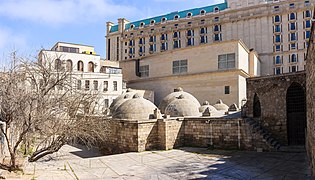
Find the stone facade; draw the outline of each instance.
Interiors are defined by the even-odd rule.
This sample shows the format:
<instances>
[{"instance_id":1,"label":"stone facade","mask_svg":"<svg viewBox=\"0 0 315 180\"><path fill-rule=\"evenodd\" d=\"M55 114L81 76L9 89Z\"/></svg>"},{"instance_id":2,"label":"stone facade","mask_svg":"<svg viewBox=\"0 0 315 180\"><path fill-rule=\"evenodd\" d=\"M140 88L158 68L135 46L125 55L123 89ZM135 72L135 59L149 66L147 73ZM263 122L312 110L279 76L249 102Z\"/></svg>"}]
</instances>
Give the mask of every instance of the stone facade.
<instances>
[{"instance_id":1,"label":"stone facade","mask_svg":"<svg viewBox=\"0 0 315 180\"><path fill-rule=\"evenodd\" d=\"M256 150L259 148L268 151L273 150L263 138L263 137L256 132L241 118L230 119L220 118L174 118L170 119L146 120L141 121L129 120L117 120L111 119L105 120L110 124L108 129L109 133L109 137L101 146L103 151L107 153L139 152L149 150L167 150L186 146L197 147L207 147L227 149L233 149Z\"/></svg>"},{"instance_id":2,"label":"stone facade","mask_svg":"<svg viewBox=\"0 0 315 180\"><path fill-rule=\"evenodd\" d=\"M314 103L315 97L315 34L314 36L315 31L314 27L315 25L313 21L313 27L307 55L306 81L307 95L307 139L306 143L308 155L309 155L310 163L312 171L314 177L315 179L315 125L315 101Z\"/></svg>"},{"instance_id":3,"label":"stone facade","mask_svg":"<svg viewBox=\"0 0 315 180\"><path fill-rule=\"evenodd\" d=\"M246 106L247 110L246 112L246 116L251 117L255 117L254 112L254 101L255 95L259 99L260 103L261 115L258 119L261 125L265 128L283 145L288 145L287 124L287 102L286 98L288 89L293 83L297 83L301 85L305 93L306 83L306 75L304 71L302 72L292 73L288 74L273 76L268 76L252 78L247 79L247 101Z\"/></svg>"}]
</instances>

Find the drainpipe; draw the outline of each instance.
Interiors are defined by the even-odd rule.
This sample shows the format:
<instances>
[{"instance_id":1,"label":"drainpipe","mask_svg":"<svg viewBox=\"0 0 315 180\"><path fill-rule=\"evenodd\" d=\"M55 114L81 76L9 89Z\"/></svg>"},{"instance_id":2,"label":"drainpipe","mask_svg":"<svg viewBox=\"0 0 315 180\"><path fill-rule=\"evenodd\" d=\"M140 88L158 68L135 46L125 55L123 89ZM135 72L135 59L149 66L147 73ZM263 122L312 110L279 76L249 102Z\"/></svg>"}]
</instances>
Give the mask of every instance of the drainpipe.
<instances>
[{"instance_id":1,"label":"drainpipe","mask_svg":"<svg viewBox=\"0 0 315 180\"><path fill-rule=\"evenodd\" d=\"M241 138L240 125L240 120L238 120L238 148L241 149Z\"/></svg>"}]
</instances>

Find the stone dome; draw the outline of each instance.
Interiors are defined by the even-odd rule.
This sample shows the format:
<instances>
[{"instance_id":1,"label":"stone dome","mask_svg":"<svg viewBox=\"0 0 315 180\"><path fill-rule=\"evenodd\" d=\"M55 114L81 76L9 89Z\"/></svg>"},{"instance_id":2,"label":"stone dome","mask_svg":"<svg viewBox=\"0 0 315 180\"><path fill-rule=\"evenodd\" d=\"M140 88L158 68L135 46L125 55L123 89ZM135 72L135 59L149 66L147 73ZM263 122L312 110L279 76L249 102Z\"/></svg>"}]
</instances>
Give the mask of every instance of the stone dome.
<instances>
[{"instance_id":1,"label":"stone dome","mask_svg":"<svg viewBox=\"0 0 315 180\"><path fill-rule=\"evenodd\" d=\"M165 111L165 115L169 115L172 117L183 117L190 116L199 117L200 115L199 110L199 106L189 98L188 98L183 95L178 95L180 96L171 102L169 104L166 108Z\"/></svg>"},{"instance_id":2,"label":"stone dome","mask_svg":"<svg viewBox=\"0 0 315 180\"><path fill-rule=\"evenodd\" d=\"M218 111L228 111L229 107L225 104L224 104L222 100L219 99L216 103L217 104L213 105Z\"/></svg>"},{"instance_id":3,"label":"stone dome","mask_svg":"<svg viewBox=\"0 0 315 180\"><path fill-rule=\"evenodd\" d=\"M119 106L126 101L133 98L133 96L137 93L132 90L133 89L128 88L126 92L122 94L115 99L114 99L109 108L111 113L111 114L115 114L114 113Z\"/></svg>"},{"instance_id":4,"label":"stone dome","mask_svg":"<svg viewBox=\"0 0 315 180\"><path fill-rule=\"evenodd\" d=\"M153 103L148 100L145 99L137 94L135 94L132 99L129 99L122 103L116 110L113 114L113 118L118 119L133 119L138 120L149 119L153 119L154 117L154 110L158 108L153 104Z\"/></svg>"},{"instance_id":5,"label":"stone dome","mask_svg":"<svg viewBox=\"0 0 315 180\"><path fill-rule=\"evenodd\" d=\"M190 93L184 92L182 88L180 87L176 89L175 88L174 92L166 96L161 102L159 106L159 108L162 114L166 113L165 112L166 107L173 101L177 99L180 95L182 95L186 98L184 99L190 99L193 103L194 104L199 108L200 106L200 104L198 100L192 95Z\"/></svg>"},{"instance_id":6,"label":"stone dome","mask_svg":"<svg viewBox=\"0 0 315 180\"><path fill-rule=\"evenodd\" d=\"M210 105L211 104L207 101L206 100L200 108L199 107L199 111L200 113L204 113L204 112L208 107L210 111L211 112L217 112L217 110L214 106Z\"/></svg>"}]
</instances>

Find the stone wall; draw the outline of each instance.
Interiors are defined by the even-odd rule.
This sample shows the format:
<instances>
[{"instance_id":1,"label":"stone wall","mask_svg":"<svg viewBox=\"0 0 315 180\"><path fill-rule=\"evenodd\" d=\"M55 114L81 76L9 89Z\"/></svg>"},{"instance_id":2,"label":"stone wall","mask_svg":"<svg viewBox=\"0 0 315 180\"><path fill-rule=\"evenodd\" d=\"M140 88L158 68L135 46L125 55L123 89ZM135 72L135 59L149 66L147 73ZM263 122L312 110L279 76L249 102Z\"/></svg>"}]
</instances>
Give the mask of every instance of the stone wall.
<instances>
[{"instance_id":1,"label":"stone wall","mask_svg":"<svg viewBox=\"0 0 315 180\"><path fill-rule=\"evenodd\" d=\"M282 145L288 145L287 128L287 121L286 102L286 98L287 90L293 82L300 84L305 90L306 84L306 75L304 71L300 72L280 75L274 76L267 76L263 77L251 78L247 79L247 107L246 115L249 117L253 117L254 108L254 97L256 93L259 98L261 107L261 116L259 120L262 126L270 132Z\"/></svg>"},{"instance_id":2,"label":"stone wall","mask_svg":"<svg viewBox=\"0 0 315 180\"><path fill-rule=\"evenodd\" d=\"M315 25L313 21L313 24L311 38L307 55L306 81L307 93L306 91L307 101L307 137L306 142L307 150L310 161L313 177L315 177L315 124L315 101L314 103L315 97L315 46L314 41L315 36L314 34L315 28L314 30Z\"/></svg>"}]
</instances>

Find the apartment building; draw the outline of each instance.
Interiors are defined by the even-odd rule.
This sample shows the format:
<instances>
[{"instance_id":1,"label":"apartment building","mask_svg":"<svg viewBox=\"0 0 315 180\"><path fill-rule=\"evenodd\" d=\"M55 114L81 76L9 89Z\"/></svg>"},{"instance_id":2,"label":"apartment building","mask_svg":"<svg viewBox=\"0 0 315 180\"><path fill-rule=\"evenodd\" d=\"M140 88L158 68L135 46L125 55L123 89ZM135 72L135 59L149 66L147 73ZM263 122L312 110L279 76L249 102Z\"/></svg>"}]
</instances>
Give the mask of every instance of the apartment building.
<instances>
[{"instance_id":1,"label":"apartment building","mask_svg":"<svg viewBox=\"0 0 315 180\"><path fill-rule=\"evenodd\" d=\"M107 22L106 51L108 60L117 61L123 61L137 59L141 59L155 55L161 55L171 50L182 49L193 47L199 47L205 44L212 44L234 40L241 40L250 49L254 49L258 54L261 61L261 71L262 75L280 74L290 72L300 71L305 69L305 56L309 39L314 6L314 0L227 0L223 3L186 10L173 12L150 18L130 22L124 18L118 19L118 23Z\"/></svg>"},{"instance_id":2,"label":"apartment building","mask_svg":"<svg viewBox=\"0 0 315 180\"><path fill-rule=\"evenodd\" d=\"M108 108L115 98L116 98L123 93L122 71L119 67L118 62L115 62L101 59L100 55L96 54L93 46L84 45L69 43L62 42L58 42L49 50L42 50L39 54L39 59L42 63L51 64L54 70L64 70L70 72L75 82L73 82L73 88L84 91L90 91L95 92L100 94L102 98L99 99L99 110L103 111Z\"/></svg>"}]
</instances>

